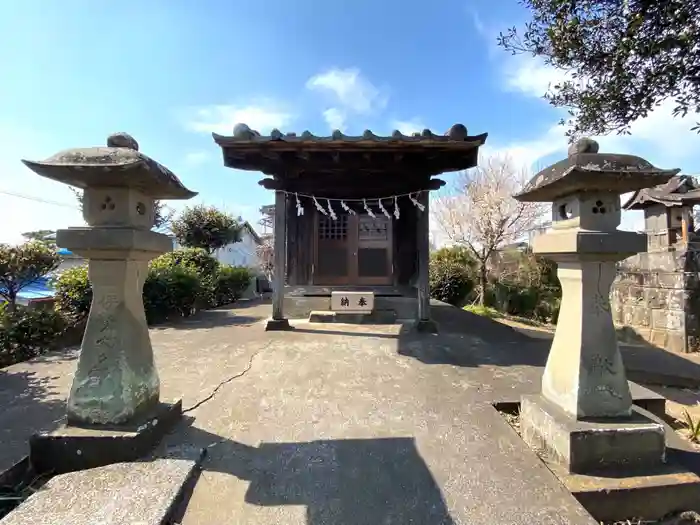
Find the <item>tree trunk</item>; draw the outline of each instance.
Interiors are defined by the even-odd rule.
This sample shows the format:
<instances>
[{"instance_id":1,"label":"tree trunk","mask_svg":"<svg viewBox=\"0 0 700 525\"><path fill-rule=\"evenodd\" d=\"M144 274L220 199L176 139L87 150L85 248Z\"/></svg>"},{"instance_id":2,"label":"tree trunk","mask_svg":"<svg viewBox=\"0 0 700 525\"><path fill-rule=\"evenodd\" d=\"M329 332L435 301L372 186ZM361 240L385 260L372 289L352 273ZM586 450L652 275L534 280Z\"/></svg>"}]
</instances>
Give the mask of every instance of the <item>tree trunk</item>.
<instances>
[{"instance_id":1,"label":"tree trunk","mask_svg":"<svg viewBox=\"0 0 700 525\"><path fill-rule=\"evenodd\" d=\"M487 269L485 261L479 261L479 286L480 290L479 299L479 306L485 306L486 293L487 289L488 282L487 275Z\"/></svg>"},{"instance_id":2,"label":"tree trunk","mask_svg":"<svg viewBox=\"0 0 700 525\"><path fill-rule=\"evenodd\" d=\"M7 291L9 292L7 298L7 304L6 308L8 312L12 312L16 311L16 306L17 292L12 291L12 290Z\"/></svg>"}]
</instances>

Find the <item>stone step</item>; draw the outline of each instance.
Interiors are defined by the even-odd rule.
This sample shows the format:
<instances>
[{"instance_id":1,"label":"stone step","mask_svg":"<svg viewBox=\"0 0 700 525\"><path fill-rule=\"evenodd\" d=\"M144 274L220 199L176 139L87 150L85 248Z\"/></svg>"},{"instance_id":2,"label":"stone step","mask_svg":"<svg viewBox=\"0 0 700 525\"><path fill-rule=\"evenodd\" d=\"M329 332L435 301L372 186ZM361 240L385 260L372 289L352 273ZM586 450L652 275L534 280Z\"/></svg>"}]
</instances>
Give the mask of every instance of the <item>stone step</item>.
<instances>
[{"instance_id":1,"label":"stone step","mask_svg":"<svg viewBox=\"0 0 700 525\"><path fill-rule=\"evenodd\" d=\"M397 320L397 315L395 311L391 310L375 310L370 313L364 314L348 313L329 311L312 311L309 316L308 322L313 323L333 323L356 324L395 324Z\"/></svg>"},{"instance_id":2,"label":"stone step","mask_svg":"<svg viewBox=\"0 0 700 525\"><path fill-rule=\"evenodd\" d=\"M161 525L172 522L180 503L190 489L205 453L201 450L185 454L136 462L120 463L55 476L17 508L0 521L1 525L120 525L124 524Z\"/></svg>"}]
</instances>

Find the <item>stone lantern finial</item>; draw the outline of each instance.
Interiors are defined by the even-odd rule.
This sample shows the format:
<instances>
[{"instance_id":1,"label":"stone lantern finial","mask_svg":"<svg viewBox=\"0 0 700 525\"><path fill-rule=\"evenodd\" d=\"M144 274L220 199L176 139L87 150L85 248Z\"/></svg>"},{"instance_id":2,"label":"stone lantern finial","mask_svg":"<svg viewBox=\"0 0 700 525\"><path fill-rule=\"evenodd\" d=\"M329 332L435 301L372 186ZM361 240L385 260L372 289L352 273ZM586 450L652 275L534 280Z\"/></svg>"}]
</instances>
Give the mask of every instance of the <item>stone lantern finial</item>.
<instances>
[{"instance_id":1,"label":"stone lantern finial","mask_svg":"<svg viewBox=\"0 0 700 525\"><path fill-rule=\"evenodd\" d=\"M595 140L585 137L579 139L568 147L568 158L578 154L587 153L592 153L594 154L599 152L599 144Z\"/></svg>"},{"instance_id":2,"label":"stone lantern finial","mask_svg":"<svg viewBox=\"0 0 700 525\"><path fill-rule=\"evenodd\" d=\"M118 132L112 134L108 136L107 141L107 147L124 148L131 149L137 151L139 150L139 145L137 141L129 134L124 132Z\"/></svg>"}]
</instances>

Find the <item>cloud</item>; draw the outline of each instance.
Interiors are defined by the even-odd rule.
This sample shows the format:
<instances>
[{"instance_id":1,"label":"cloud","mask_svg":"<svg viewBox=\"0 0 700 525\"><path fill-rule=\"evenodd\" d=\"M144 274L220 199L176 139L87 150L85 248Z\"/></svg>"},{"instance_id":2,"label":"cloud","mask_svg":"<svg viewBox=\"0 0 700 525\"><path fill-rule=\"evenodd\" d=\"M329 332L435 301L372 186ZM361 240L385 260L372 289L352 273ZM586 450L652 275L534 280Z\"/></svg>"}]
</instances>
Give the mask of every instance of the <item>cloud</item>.
<instances>
[{"instance_id":1,"label":"cloud","mask_svg":"<svg viewBox=\"0 0 700 525\"><path fill-rule=\"evenodd\" d=\"M658 105L647 117L636 120L631 124L628 135L612 134L594 137L599 143L602 151L625 153L640 155L664 168L685 167L696 171L700 166L700 159L697 155L698 134L691 130L697 119L696 115L689 115L683 118L673 116L674 101L668 100ZM516 91L528 97L540 98L547 90L549 86L565 78L562 72L544 64L538 59L522 55L517 57L520 64L517 68L503 71L507 88ZM565 152L567 147L566 127L554 123L536 137L507 147L529 163L556 152ZM557 108L553 113L554 117L566 118L566 111Z\"/></svg>"},{"instance_id":2,"label":"cloud","mask_svg":"<svg viewBox=\"0 0 700 525\"><path fill-rule=\"evenodd\" d=\"M525 55L506 55L502 59L501 71L505 79L504 85L506 89L518 92L534 97L543 97L552 86L571 78L570 74L565 71L556 69L544 63L542 59Z\"/></svg>"},{"instance_id":3,"label":"cloud","mask_svg":"<svg viewBox=\"0 0 700 525\"><path fill-rule=\"evenodd\" d=\"M212 105L193 109L185 119L185 127L192 131L206 133L212 132L227 135L231 134L236 123L244 123L264 134L275 128L283 128L291 123L294 119L293 115L276 102L266 99L261 99L250 104L244 105Z\"/></svg>"},{"instance_id":4,"label":"cloud","mask_svg":"<svg viewBox=\"0 0 700 525\"><path fill-rule=\"evenodd\" d=\"M346 128L347 113L338 108L333 107L325 110L323 113L324 120L328 123L329 127L334 130L336 129L343 130Z\"/></svg>"},{"instance_id":5,"label":"cloud","mask_svg":"<svg viewBox=\"0 0 700 525\"><path fill-rule=\"evenodd\" d=\"M428 127L421 121L417 118L413 118L408 120L392 120L391 125L392 129L396 129L405 134L410 134L422 131Z\"/></svg>"},{"instance_id":6,"label":"cloud","mask_svg":"<svg viewBox=\"0 0 700 525\"><path fill-rule=\"evenodd\" d=\"M324 118L332 129L344 129L347 125L348 118L354 115L366 116L374 114L384 109L389 97L363 76L359 69L355 68L340 69L333 68L310 78L305 85L307 89L321 93L328 97L329 106L323 113Z\"/></svg>"}]
</instances>

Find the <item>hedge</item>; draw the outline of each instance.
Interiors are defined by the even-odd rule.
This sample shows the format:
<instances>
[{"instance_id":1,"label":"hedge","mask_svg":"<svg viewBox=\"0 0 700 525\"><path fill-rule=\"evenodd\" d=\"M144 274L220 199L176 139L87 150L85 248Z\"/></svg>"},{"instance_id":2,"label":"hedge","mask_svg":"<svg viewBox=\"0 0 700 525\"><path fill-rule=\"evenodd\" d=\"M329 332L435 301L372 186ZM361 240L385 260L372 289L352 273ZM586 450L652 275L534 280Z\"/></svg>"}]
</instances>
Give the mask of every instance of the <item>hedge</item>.
<instances>
[{"instance_id":1,"label":"hedge","mask_svg":"<svg viewBox=\"0 0 700 525\"><path fill-rule=\"evenodd\" d=\"M143 289L143 299L147 322L153 324L188 316L202 309L230 304L239 299L250 284L253 274L246 268L223 265L201 249L184 249L164 254L150 262ZM54 282L55 299L54 310L18 308L14 311L0 305L0 368L29 359L49 350L59 347L70 339L72 344L80 337L89 312L93 294L86 265L65 270Z\"/></svg>"},{"instance_id":2,"label":"hedge","mask_svg":"<svg viewBox=\"0 0 700 525\"><path fill-rule=\"evenodd\" d=\"M201 249L186 248L163 254L149 263L149 270L143 289L144 306L147 320L150 324L160 323L174 318L187 317L199 310L229 304L240 298L252 279L252 274L247 268L222 265L214 258ZM85 266L68 270L61 275L56 283L56 309L68 318L78 320L84 318L88 313L92 295L92 291Z\"/></svg>"}]
</instances>

